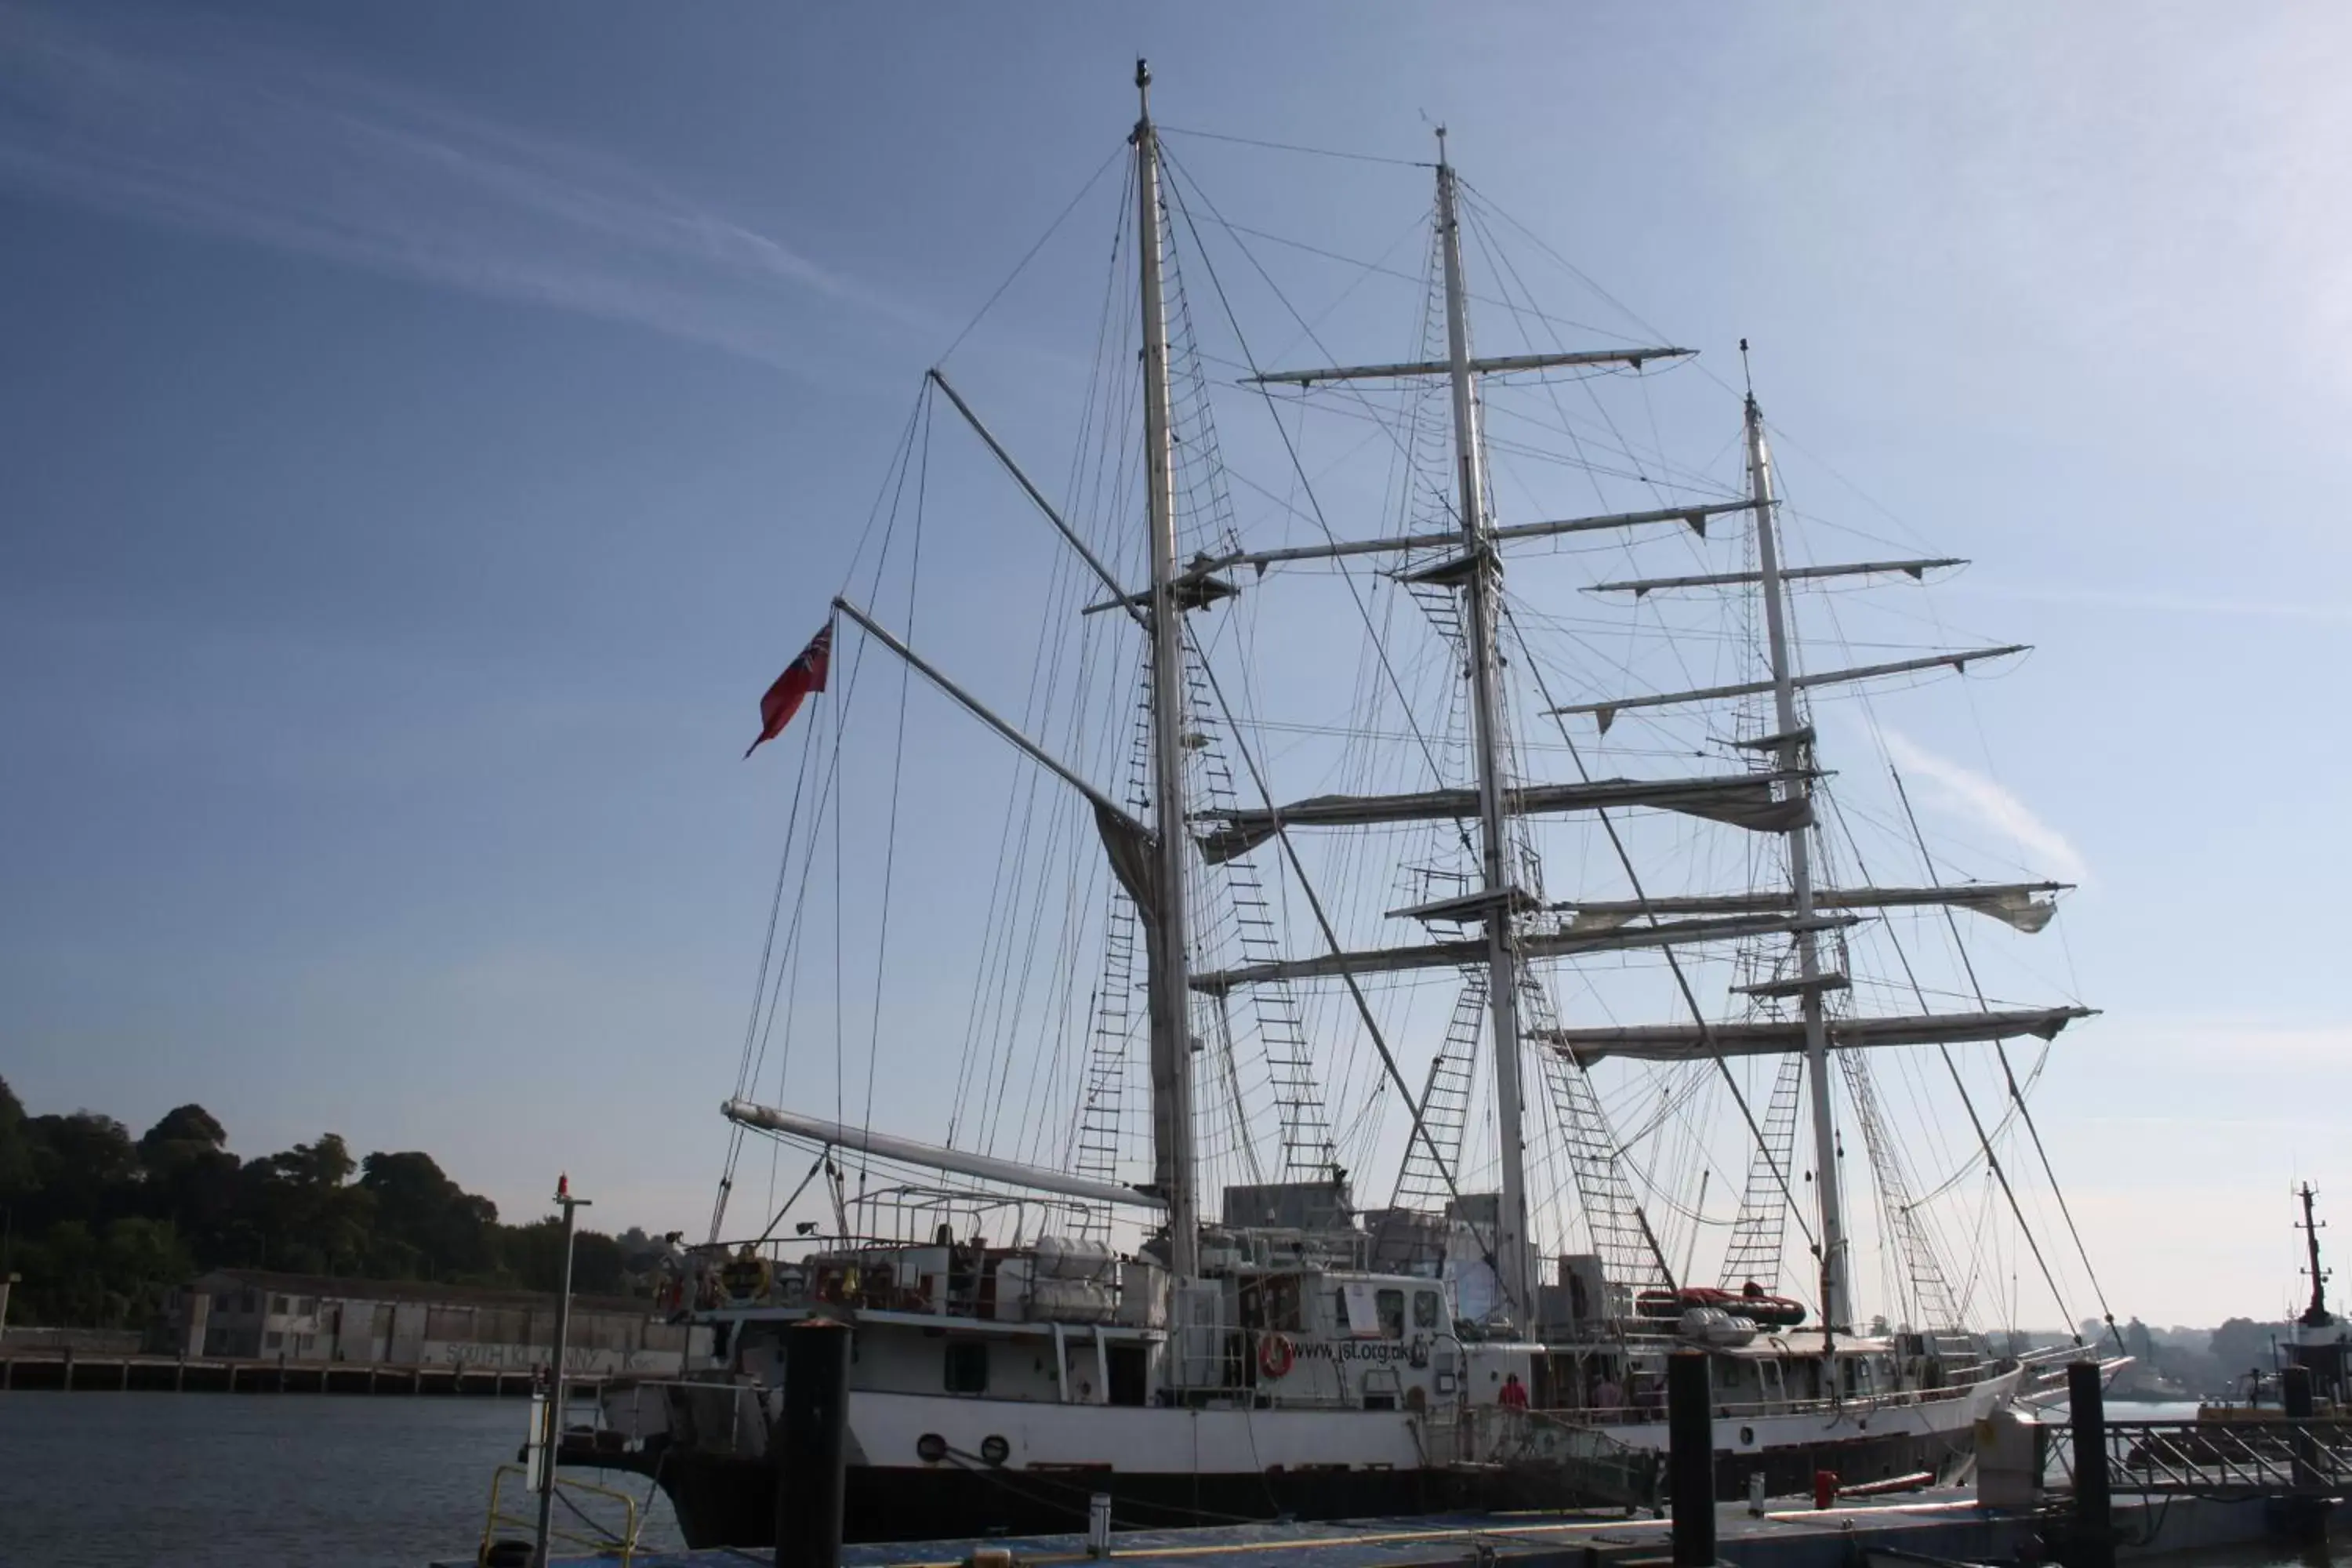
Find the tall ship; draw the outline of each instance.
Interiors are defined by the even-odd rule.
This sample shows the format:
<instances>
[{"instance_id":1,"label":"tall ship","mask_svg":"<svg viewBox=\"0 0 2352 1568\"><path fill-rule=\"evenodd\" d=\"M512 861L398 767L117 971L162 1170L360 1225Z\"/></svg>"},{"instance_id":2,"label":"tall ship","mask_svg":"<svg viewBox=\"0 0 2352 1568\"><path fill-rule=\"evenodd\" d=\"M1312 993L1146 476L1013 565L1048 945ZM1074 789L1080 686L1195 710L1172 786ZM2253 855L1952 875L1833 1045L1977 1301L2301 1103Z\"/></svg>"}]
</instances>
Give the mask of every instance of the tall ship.
<instances>
[{"instance_id":1,"label":"tall ship","mask_svg":"<svg viewBox=\"0 0 2352 1568\"><path fill-rule=\"evenodd\" d=\"M2011 948L2049 923L2063 881L1955 879L1956 847L1903 782L1969 780L1891 728L1895 702L1957 699L2024 648L1947 643L1919 588L1964 563L1791 507L1756 393L1654 334L1587 326L1525 284L1521 268L1599 292L1437 157L1418 166L1201 136L1218 155L1327 160L1287 212L1411 184L1434 201L1382 257L1230 220L1155 123L1139 65L1140 119L1072 213L1115 229L1063 492L1054 500L943 367L927 374L887 483L825 626L762 706L786 838L710 1222L668 1304L710 1344L671 1375L606 1383L603 1431L565 1456L656 1480L693 1544L761 1545L776 1525L769 1443L789 1330L814 1315L855 1326L845 1528L854 1540L1076 1530L1102 1493L1118 1527L1656 1501L1669 1354L1710 1356L1724 1494L1952 1474L1983 1418L2038 1373L1979 1330L2089 1271L2042 1231L2057 1198L2027 1103L2051 1040L2088 1008L1999 999Z\"/></svg>"}]
</instances>

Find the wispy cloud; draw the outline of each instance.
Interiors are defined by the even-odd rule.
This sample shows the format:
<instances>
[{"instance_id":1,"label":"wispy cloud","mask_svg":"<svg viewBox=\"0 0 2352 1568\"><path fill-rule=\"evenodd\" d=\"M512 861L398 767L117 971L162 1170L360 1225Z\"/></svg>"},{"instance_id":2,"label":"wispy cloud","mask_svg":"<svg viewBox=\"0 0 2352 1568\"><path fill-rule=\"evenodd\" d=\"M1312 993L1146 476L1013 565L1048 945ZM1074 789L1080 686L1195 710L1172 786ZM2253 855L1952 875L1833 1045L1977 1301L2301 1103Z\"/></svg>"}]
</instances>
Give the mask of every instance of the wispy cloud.
<instances>
[{"instance_id":1,"label":"wispy cloud","mask_svg":"<svg viewBox=\"0 0 2352 1568\"><path fill-rule=\"evenodd\" d=\"M94 26L60 13L0 4L0 185L141 219L168 223L467 291L625 322L768 363L789 365L806 353L801 331L813 299L907 321L903 308L747 224L677 194L673 184L621 162L457 111L403 88L314 60L267 49L226 31L160 19Z\"/></svg>"},{"instance_id":2,"label":"wispy cloud","mask_svg":"<svg viewBox=\"0 0 2352 1568\"><path fill-rule=\"evenodd\" d=\"M2078 882L2088 880L2088 868L2081 856L2063 835L2036 816L2021 799L1997 782L1925 748L1896 731L1883 727L1879 732L1891 759L1911 780L1927 784L1926 804L1969 818L2003 836L2024 851L2032 863L2062 879Z\"/></svg>"}]
</instances>

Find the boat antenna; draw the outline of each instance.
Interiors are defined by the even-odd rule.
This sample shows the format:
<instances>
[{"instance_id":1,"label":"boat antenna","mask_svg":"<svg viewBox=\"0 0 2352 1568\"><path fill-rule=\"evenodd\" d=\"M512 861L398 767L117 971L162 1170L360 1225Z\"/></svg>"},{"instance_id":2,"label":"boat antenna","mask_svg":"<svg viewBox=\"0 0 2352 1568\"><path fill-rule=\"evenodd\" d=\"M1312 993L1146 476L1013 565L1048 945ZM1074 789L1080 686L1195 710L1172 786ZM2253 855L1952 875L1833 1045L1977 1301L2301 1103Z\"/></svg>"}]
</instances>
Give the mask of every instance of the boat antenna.
<instances>
[{"instance_id":1,"label":"boat antenna","mask_svg":"<svg viewBox=\"0 0 2352 1568\"><path fill-rule=\"evenodd\" d=\"M1744 335L1738 342L1738 349L1741 360L1744 387L1747 397L1752 402L1754 395L1749 361L1749 342Z\"/></svg>"}]
</instances>

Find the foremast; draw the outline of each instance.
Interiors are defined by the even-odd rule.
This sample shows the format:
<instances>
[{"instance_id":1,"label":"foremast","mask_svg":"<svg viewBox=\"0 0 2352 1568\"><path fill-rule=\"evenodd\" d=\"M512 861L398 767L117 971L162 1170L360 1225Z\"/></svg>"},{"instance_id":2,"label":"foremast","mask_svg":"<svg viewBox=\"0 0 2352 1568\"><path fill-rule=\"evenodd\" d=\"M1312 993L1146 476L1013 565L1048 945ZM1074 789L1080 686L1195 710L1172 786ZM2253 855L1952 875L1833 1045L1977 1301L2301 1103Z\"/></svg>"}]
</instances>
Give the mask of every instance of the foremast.
<instances>
[{"instance_id":1,"label":"foremast","mask_svg":"<svg viewBox=\"0 0 2352 1568\"><path fill-rule=\"evenodd\" d=\"M1824 1324L1834 1330L1853 1326L1846 1237L1838 1163L1838 1141L1831 1093L1824 990L1843 980L1822 968L1811 858L1811 810L1785 833L1799 969L1799 994L1811 1104L1820 1229L1822 1303ZM1745 398L1745 427L1749 488L1758 557L1758 579L1764 607L1776 730L1776 766L1791 797L1810 804L1811 733L1799 721L1778 547L1770 461L1759 405L1751 390Z\"/></svg>"},{"instance_id":2,"label":"foremast","mask_svg":"<svg viewBox=\"0 0 2352 1568\"><path fill-rule=\"evenodd\" d=\"M1149 106L1150 70L1140 58L1135 71L1140 112L1132 138L1136 157L1145 427L1144 451L1151 579L1149 595L1151 687L1150 719L1155 846L1148 919L1154 1188L1166 1204L1171 1292L1178 1298L1199 1271L1187 916L1187 826L1183 801L1181 574L1177 551L1168 342L1164 304L1160 149Z\"/></svg>"},{"instance_id":3,"label":"foremast","mask_svg":"<svg viewBox=\"0 0 2352 1568\"><path fill-rule=\"evenodd\" d=\"M1528 1213L1525 1182L1517 961L1512 929L1517 896L1509 873L1499 709L1496 615L1500 570L1488 521L1475 373L1471 358L1454 174L1444 153L1444 131L1438 129L1437 199L1444 277L1459 521L1464 549L1466 657L1472 690L1473 735L1479 810L1481 877L1500 1172L1499 1220L1494 1244L1500 1292L1524 1322L1532 1302L1527 1276Z\"/></svg>"}]
</instances>

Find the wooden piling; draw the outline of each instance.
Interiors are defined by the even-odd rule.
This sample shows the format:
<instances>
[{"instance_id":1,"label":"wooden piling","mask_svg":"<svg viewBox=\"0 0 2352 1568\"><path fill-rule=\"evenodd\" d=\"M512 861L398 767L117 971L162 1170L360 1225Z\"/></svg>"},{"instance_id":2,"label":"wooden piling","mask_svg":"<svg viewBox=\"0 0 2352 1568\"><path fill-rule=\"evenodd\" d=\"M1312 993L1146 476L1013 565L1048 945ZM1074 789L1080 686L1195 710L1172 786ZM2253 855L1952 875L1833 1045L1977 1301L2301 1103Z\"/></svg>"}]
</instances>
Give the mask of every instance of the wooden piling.
<instances>
[{"instance_id":1,"label":"wooden piling","mask_svg":"<svg viewBox=\"0 0 2352 1568\"><path fill-rule=\"evenodd\" d=\"M1717 1552L1711 1383L1708 1357L1703 1351L1676 1351L1667 1357L1668 1435L1674 1568L1713 1568Z\"/></svg>"},{"instance_id":2,"label":"wooden piling","mask_svg":"<svg viewBox=\"0 0 2352 1568\"><path fill-rule=\"evenodd\" d=\"M2115 1568L2115 1537L2113 1530L2111 1480L2107 1461L2107 1443L2100 1370L2096 1363L2082 1359L2068 1365L2068 1389L2074 1455L2074 1518L2068 1568Z\"/></svg>"},{"instance_id":3,"label":"wooden piling","mask_svg":"<svg viewBox=\"0 0 2352 1568\"><path fill-rule=\"evenodd\" d=\"M776 1478L775 1568L839 1568L843 1527L848 1367L853 1330L836 1321L811 1317L785 1332L782 1412L771 1449Z\"/></svg>"}]
</instances>

